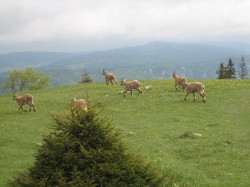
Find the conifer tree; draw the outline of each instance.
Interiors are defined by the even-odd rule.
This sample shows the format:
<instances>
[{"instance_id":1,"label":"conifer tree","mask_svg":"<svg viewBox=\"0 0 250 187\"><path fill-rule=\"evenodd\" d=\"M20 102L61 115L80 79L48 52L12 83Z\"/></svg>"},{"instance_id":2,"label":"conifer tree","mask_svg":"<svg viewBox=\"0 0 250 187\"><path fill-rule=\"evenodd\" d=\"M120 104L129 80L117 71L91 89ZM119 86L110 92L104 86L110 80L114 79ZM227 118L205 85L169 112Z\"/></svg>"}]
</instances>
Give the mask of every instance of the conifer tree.
<instances>
[{"instance_id":1,"label":"conifer tree","mask_svg":"<svg viewBox=\"0 0 250 187\"><path fill-rule=\"evenodd\" d=\"M100 119L95 111L90 107L88 112L78 109L71 108L69 114L65 113L61 114L51 115L55 123L55 130L51 134L44 138L44 143L40 148L36 156L36 160L34 166L30 168L28 172L19 175L12 183L13 186L85 186L89 187L94 186L113 187L138 186L159 186L163 184L164 179L151 164L147 163L139 156L130 153L124 143L121 142L120 134L115 131L110 122L106 119Z\"/></svg>"},{"instance_id":2,"label":"conifer tree","mask_svg":"<svg viewBox=\"0 0 250 187\"><path fill-rule=\"evenodd\" d=\"M84 70L81 81L79 82L83 84L84 83L89 83L93 82L93 81L90 76L89 73L90 72L87 72L84 68Z\"/></svg>"},{"instance_id":3,"label":"conifer tree","mask_svg":"<svg viewBox=\"0 0 250 187\"><path fill-rule=\"evenodd\" d=\"M225 68L223 63L221 62L219 69L216 73L218 74L218 79L225 79L226 75L226 68Z\"/></svg>"},{"instance_id":4,"label":"conifer tree","mask_svg":"<svg viewBox=\"0 0 250 187\"><path fill-rule=\"evenodd\" d=\"M226 78L229 79L235 79L236 77L236 72L234 66L234 64L231 58L230 57L228 62L226 74L227 74Z\"/></svg>"},{"instance_id":5,"label":"conifer tree","mask_svg":"<svg viewBox=\"0 0 250 187\"><path fill-rule=\"evenodd\" d=\"M238 74L241 79L243 79L247 78L248 72L247 67L245 62L245 58L242 56L241 60L239 64L239 69Z\"/></svg>"}]
</instances>

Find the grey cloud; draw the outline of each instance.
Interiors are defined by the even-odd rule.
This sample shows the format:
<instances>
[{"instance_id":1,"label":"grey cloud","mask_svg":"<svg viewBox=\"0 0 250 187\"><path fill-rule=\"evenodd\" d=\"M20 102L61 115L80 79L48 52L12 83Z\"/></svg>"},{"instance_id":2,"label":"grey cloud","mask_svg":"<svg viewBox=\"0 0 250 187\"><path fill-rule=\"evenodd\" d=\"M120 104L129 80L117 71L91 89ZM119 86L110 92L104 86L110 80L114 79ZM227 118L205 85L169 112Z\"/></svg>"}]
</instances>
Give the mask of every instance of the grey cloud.
<instances>
[{"instance_id":1,"label":"grey cloud","mask_svg":"<svg viewBox=\"0 0 250 187\"><path fill-rule=\"evenodd\" d=\"M123 41L129 43L133 41L168 40L205 40L223 38L231 40L241 39L246 40L250 40L250 22L248 22L250 6L250 1L246 0L220 0L216 1L208 0L183 0L179 1L169 0L108 0L104 1L100 0L35 0L0 0L0 44L8 46L21 46L22 43L25 46L36 43L69 43L73 45L78 43L91 43L95 44L110 40L114 40Z\"/></svg>"}]
</instances>

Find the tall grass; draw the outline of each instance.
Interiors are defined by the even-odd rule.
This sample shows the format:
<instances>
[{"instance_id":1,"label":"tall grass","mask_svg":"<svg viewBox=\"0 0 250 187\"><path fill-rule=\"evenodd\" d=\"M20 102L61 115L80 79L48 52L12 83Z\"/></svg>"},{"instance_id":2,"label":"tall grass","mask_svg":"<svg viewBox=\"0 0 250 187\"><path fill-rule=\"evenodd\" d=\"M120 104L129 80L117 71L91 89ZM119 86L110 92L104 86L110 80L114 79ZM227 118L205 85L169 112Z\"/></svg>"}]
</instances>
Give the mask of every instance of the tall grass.
<instances>
[{"instance_id":1,"label":"tall grass","mask_svg":"<svg viewBox=\"0 0 250 187\"><path fill-rule=\"evenodd\" d=\"M37 112L18 112L18 107L10 94L0 96L0 186L6 186L8 181L13 179L19 171L24 171L33 164L35 152L42 143L42 137L52 131L53 124L50 118L50 113L66 112L66 107L70 102L71 97L86 98L88 93L90 100L101 116L110 118L117 130L121 132L123 139L132 151L140 154L167 173L168 177L174 182L174 186L250 186L250 161L250 143L250 118L249 114L250 108L250 80L202 80L206 87L207 103L203 103L201 97L197 95L197 102L193 101L193 95L188 96L187 101L183 101L185 93L175 91L173 80L150 80L142 81L143 87L149 84L153 87L150 91L143 89L143 95L138 97L135 91L133 98L128 95L125 99L120 92L124 88L118 85L107 86L103 83L95 83L72 86L67 86L29 92L34 96Z\"/></svg>"}]
</instances>

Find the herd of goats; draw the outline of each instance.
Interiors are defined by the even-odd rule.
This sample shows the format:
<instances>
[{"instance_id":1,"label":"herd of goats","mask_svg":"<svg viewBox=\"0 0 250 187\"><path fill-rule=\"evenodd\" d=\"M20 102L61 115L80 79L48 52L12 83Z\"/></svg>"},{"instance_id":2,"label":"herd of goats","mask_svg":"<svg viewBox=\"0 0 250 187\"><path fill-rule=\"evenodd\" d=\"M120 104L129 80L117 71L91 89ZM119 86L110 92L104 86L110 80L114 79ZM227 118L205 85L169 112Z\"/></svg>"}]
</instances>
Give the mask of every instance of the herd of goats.
<instances>
[{"instance_id":1,"label":"herd of goats","mask_svg":"<svg viewBox=\"0 0 250 187\"><path fill-rule=\"evenodd\" d=\"M191 92L194 96L194 100L196 100L196 96L195 93L198 92L203 99L203 102L206 102L205 95L205 87L202 83L198 82L196 82L188 83L186 78L177 75L176 72L173 72L173 78L175 81L175 86L176 90L178 90L177 86L179 87L179 91L181 89L186 92L186 95L184 99L184 101ZM33 97L31 94L26 94L23 96L18 96L15 94L13 94L13 100L15 100L19 106L19 111L21 110L27 112L23 107L26 104L28 104L30 108L29 110L30 112L33 108L34 113L36 111L34 102ZM141 88L142 84L137 80L129 81L128 83L123 77L121 80L121 85L124 86L124 92L123 90L124 97L129 90L131 94L132 97L133 90L137 90L138 94L142 94L142 90ZM71 103L73 107L79 107L82 109L87 112L88 111L87 102L85 99L81 99L71 98ZM104 68L102 74L105 78L106 82L107 85L112 84L113 84L113 80L117 85L116 75L112 73L108 73Z\"/></svg>"},{"instance_id":2,"label":"herd of goats","mask_svg":"<svg viewBox=\"0 0 250 187\"><path fill-rule=\"evenodd\" d=\"M182 87L182 90L186 92L186 95L184 99L185 101L187 97L190 93L193 93L194 99L195 100L196 100L196 96L195 94L196 92L200 94L203 99L203 102L206 102L205 95L205 87L202 83L198 82L196 82L188 83L186 78L177 75L176 72L173 72L173 78L175 81L175 86L176 90L178 90L177 86L179 86L179 91ZM123 92L125 97L126 92L129 91L130 91L132 97L132 92L133 90L137 90L138 92L138 94L142 94L141 86L142 84L137 80L129 81L128 83L123 77L121 80L121 85L124 86L125 90ZM117 83L116 76L112 73L108 73L104 68L103 71L103 75L105 78L107 86L109 83L113 84L113 80L116 84Z\"/></svg>"}]
</instances>

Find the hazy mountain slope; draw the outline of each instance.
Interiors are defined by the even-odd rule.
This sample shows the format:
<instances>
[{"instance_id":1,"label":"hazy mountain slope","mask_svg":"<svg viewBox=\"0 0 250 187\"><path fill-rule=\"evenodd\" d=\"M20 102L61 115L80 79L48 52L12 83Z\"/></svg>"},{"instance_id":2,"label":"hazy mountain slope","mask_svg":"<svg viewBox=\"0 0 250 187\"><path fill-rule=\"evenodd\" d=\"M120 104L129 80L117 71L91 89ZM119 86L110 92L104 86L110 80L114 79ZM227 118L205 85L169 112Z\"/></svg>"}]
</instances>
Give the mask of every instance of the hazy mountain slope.
<instances>
[{"instance_id":1,"label":"hazy mountain slope","mask_svg":"<svg viewBox=\"0 0 250 187\"><path fill-rule=\"evenodd\" d=\"M244 55L249 69L250 69L250 52L247 52L250 47L250 45L245 43L242 44L238 43L211 43L207 44L197 43L179 43L157 42L153 42L144 45L119 48L111 50L87 53L61 53L33 52L13 53L2 55L0 55L0 72L3 72L13 68L22 69L28 66L32 66L42 70L52 77L52 86L72 84L75 84L79 82L83 73L84 69L87 70L94 81L103 81L102 70L104 68L116 74L118 80L122 77L129 79L167 79L172 78L172 72L177 70L177 74L183 75L191 79L213 79L217 77L216 72L218 69L221 62L227 64L229 58L232 58L236 68L240 60L242 55ZM6 73L0 73L0 83L5 81Z\"/></svg>"},{"instance_id":2,"label":"hazy mountain slope","mask_svg":"<svg viewBox=\"0 0 250 187\"><path fill-rule=\"evenodd\" d=\"M152 42L141 46L121 48L84 55L75 57L61 61L55 62L41 69L53 74L53 69L61 70L66 72L70 71L72 75L69 74L65 80L67 82L71 79L79 79L84 67L94 77L97 82L103 80L101 73L102 69L105 68L109 71L115 72L119 78L124 76L128 79L148 79L171 78L172 71L177 71L177 73L184 75L193 79L212 78L216 78L216 71L220 62L227 63L229 58L232 58L236 63L244 52L230 48L224 47L201 44L185 43Z\"/></svg>"},{"instance_id":3,"label":"hazy mountain slope","mask_svg":"<svg viewBox=\"0 0 250 187\"><path fill-rule=\"evenodd\" d=\"M106 67L104 66L113 67L123 67L134 66L142 64L159 64L163 65L168 64L188 64L204 62L209 62L217 60L219 61L242 54L242 51L240 51L229 48L213 46L201 44L191 44L175 43L157 42L153 42L148 44L140 46L133 47L121 48L84 55L75 57L61 61L53 63L47 67L49 69L58 68L58 62L61 68L76 69L80 67L88 66L90 68L98 66Z\"/></svg>"},{"instance_id":4,"label":"hazy mountain slope","mask_svg":"<svg viewBox=\"0 0 250 187\"><path fill-rule=\"evenodd\" d=\"M19 69L23 69L28 66L36 67L45 66L53 62L62 60L64 59L73 57L75 55L72 53L65 53L47 52L13 52L15 53L1 54L0 55L0 72L8 71L10 69L14 68Z\"/></svg>"}]
</instances>

